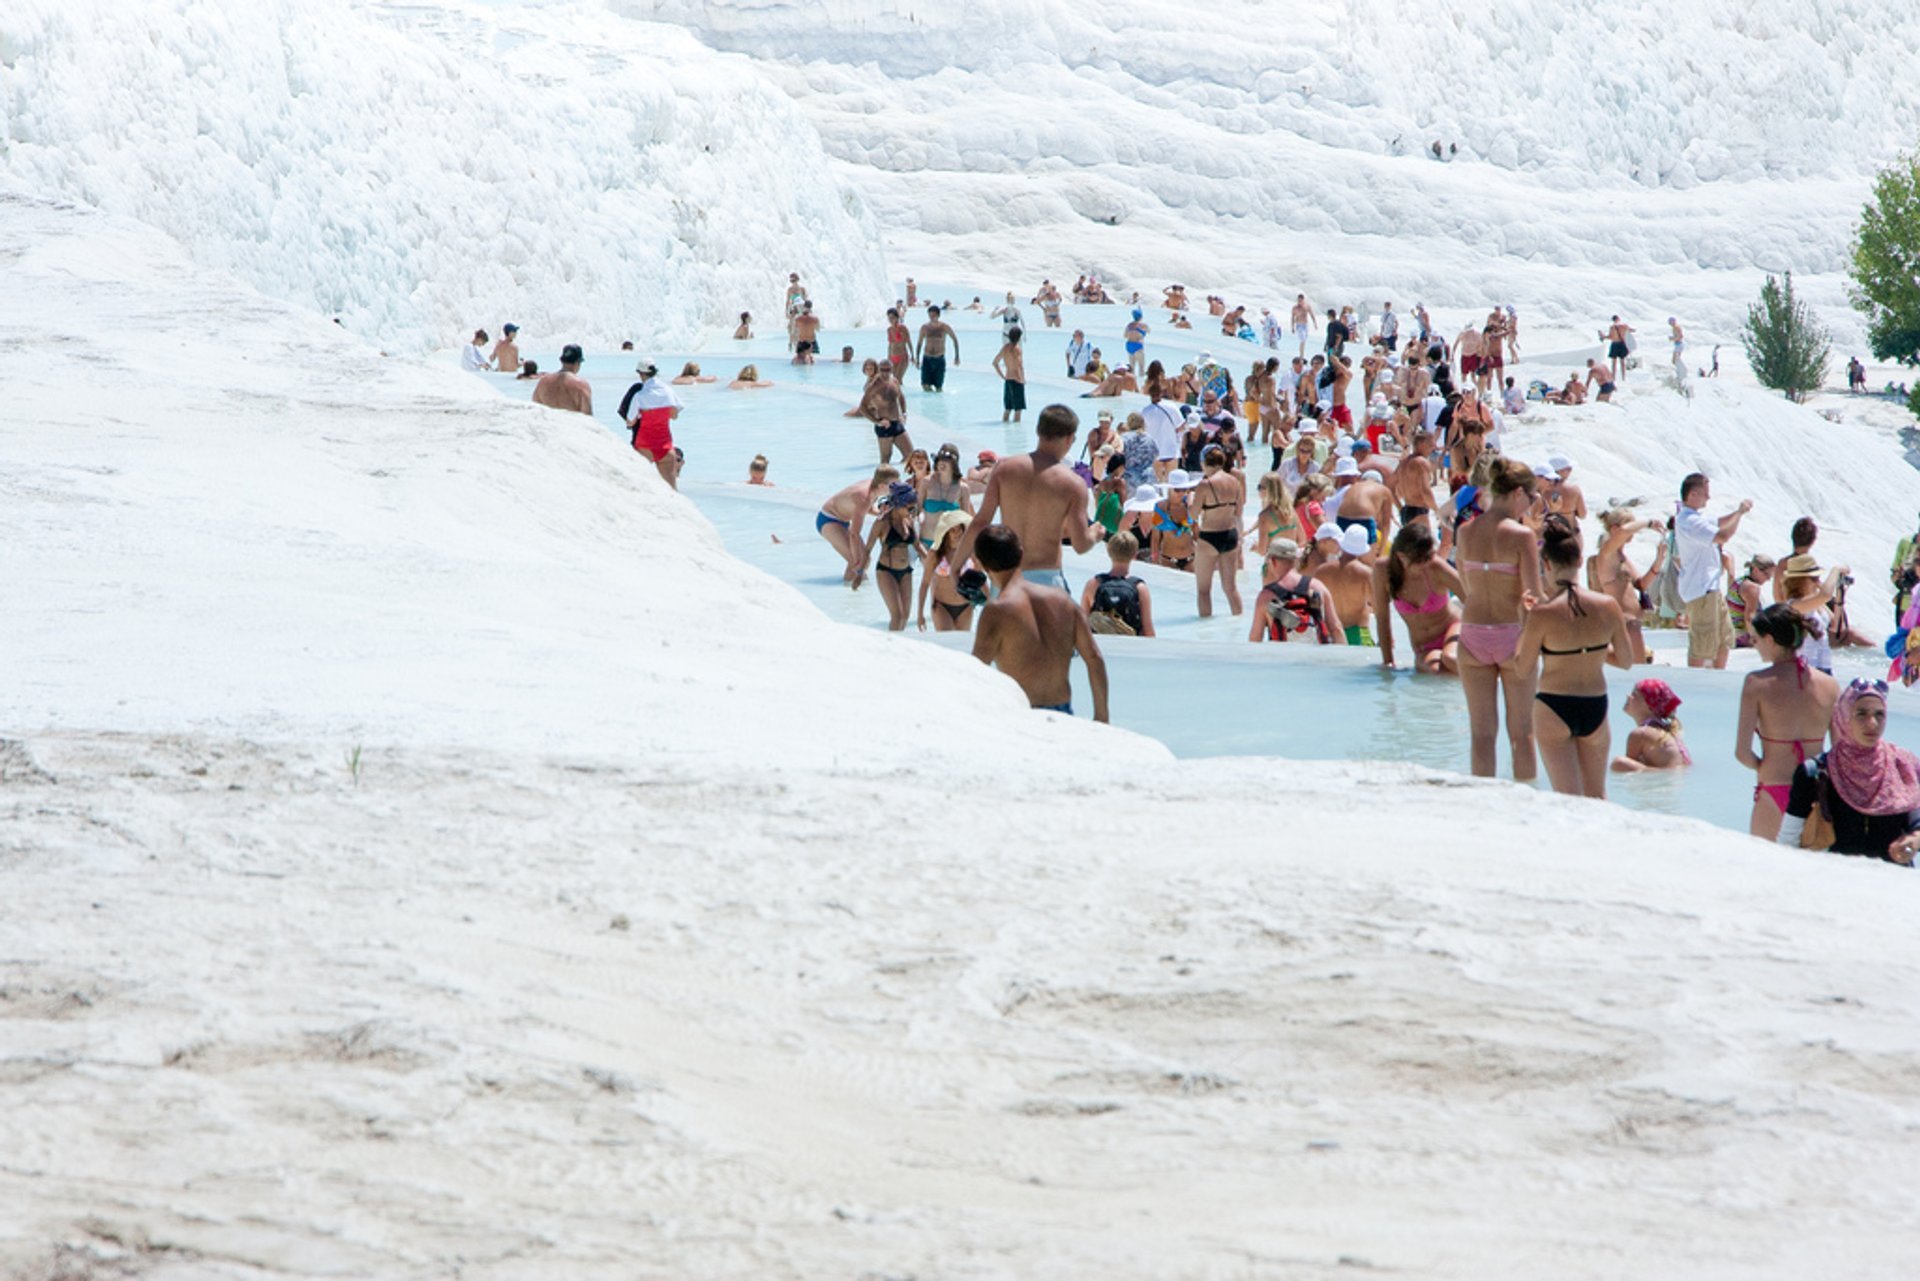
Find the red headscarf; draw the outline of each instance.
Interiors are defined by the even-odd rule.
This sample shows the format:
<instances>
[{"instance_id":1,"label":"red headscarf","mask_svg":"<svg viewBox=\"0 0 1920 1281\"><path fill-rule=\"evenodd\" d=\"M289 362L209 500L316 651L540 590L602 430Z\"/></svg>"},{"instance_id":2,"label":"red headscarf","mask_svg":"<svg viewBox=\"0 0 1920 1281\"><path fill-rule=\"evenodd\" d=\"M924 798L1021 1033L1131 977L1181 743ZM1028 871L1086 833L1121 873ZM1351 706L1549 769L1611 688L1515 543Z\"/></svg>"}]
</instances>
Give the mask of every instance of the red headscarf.
<instances>
[{"instance_id":1,"label":"red headscarf","mask_svg":"<svg viewBox=\"0 0 1920 1281\"><path fill-rule=\"evenodd\" d=\"M1633 687L1646 703L1655 722L1669 721L1683 701L1665 681L1655 678L1648 678L1640 681Z\"/></svg>"},{"instance_id":2,"label":"red headscarf","mask_svg":"<svg viewBox=\"0 0 1920 1281\"><path fill-rule=\"evenodd\" d=\"M1881 816L1920 810L1920 759L1882 738L1874 747L1864 746L1853 737L1852 715L1856 704L1866 697L1886 702L1886 684L1856 679L1843 689L1833 709L1831 723L1832 746L1827 754L1828 775L1835 790L1846 804L1861 814Z\"/></svg>"}]
</instances>

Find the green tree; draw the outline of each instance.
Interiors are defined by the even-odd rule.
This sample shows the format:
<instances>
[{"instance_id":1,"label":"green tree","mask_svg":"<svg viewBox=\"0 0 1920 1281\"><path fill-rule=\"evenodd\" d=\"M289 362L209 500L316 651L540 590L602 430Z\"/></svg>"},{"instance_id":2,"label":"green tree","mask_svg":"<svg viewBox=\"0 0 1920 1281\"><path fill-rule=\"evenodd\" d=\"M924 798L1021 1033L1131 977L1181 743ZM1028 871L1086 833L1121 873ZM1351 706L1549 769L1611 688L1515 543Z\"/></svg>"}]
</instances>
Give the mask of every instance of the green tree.
<instances>
[{"instance_id":1,"label":"green tree","mask_svg":"<svg viewBox=\"0 0 1920 1281\"><path fill-rule=\"evenodd\" d=\"M1818 321L1809 306L1795 296L1790 271L1783 280L1768 276L1758 303L1750 307L1741 338L1751 368L1761 385L1783 392L1797 402L1822 385L1827 371L1830 348L1829 332Z\"/></svg>"},{"instance_id":2,"label":"green tree","mask_svg":"<svg viewBox=\"0 0 1920 1281\"><path fill-rule=\"evenodd\" d=\"M1867 317L1869 345L1875 358L1920 367L1920 152L1900 159L1877 177L1871 198L1865 207L1851 254L1852 302ZM1908 406L1920 415L1920 385L1916 385Z\"/></svg>"}]
</instances>

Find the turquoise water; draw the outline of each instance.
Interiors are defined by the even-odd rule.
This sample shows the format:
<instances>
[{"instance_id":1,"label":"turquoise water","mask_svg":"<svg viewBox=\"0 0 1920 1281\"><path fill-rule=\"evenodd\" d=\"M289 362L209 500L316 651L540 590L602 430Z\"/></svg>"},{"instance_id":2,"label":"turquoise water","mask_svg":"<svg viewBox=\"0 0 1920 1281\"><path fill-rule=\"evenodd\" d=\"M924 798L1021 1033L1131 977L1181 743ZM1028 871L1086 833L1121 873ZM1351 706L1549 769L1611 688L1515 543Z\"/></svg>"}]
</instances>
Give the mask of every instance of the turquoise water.
<instances>
[{"instance_id":1,"label":"turquoise water","mask_svg":"<svg viewBox=\"0 0 1920 1281\"><path fill-rule=\"evenodd\" d=\"M1246 644L1247 619L1230 617L1216 586L1213 619L1199 619L1191 577L1148 566L1138 570L1152 587L1159 638L1102 638L1111 673L1113 722L1160 739L1182 758L1269 754L1301 760L1384 759L1464 772L1468 768L1466 710L1457 682L1382 670L1377 650ZM800 589L832 618L850 625L885 628L886 610L872 586L851 593L841 582L842 561L814 531L814 516L826 495L870 474L877 457L870 425L841 415L859 399L861 357L883 355L885 341L873 330L825 331L822 343L833 363L792 367L777 328L769 339L715 345L701 353L649 353L669 376L691 358L722 383L678 388L687 406L673 430L688 459L681 487L711 521L733 554ZM999 323L964 311L948 319L960 333L962 364L950 367L944 395L927 395L910 385L908 432L928 452L950 440L969 462L981 448L1005 454L1031 448L1031 420L1047 402L1070 399L1089 427L1099 406L1123 414L1144 400L1087 401L1064 375L1063 345L1075 324L1112 356L1127 312L1121 307L1067 307L1064 329L1030 334L1027 422L1000 423L1001 384L988 365L999 344ZM1686 815L1744 830L1751 802L1752 775L1732 758L1740 675L1663 667L1658 672L1685 700L1681 715L1696 765L1686 771L1613 777L1609 796L1629 807ZM633 377L634 353L590 355L582 373L595 385L596 418L624 436L613 411ZM1168 334L1156 323L1154 351L1210 352L1239 376L1264 349L1197 330ZM1895 692L1893 738L1920 749L1920 696ZM1632 726L1618 710L1635 675L1609 670L1616 749ZM777 386L754 392L726 392L724 382L750 361ZM747 463L756 453L768 456L773 489L745 486ZM1068 558L1067 573L1076 589L1106 558ZM931 642L965 650L970 638L914 632L903 643ZM1092 711L1083 671L1075 664L1075 704L1084 716ZM1863 654L1846 658L1843 677L1885 667ZM527 398L532 384L497 379L505 393ZM523 340L524 354L551 369L550 356ZM1240 585L1249 605L1258 583L1249 568ZM972 293L935 287L931 296L970 300ZM1684 638L1655 632L1655 648L1669 649ZM836 361L843 343L856 347L852 366ZM1401 631L1396 645L1403 661L1411 651ZM1037 323L1038 308L1021 307Z\"/></svg>"}]
</instances>

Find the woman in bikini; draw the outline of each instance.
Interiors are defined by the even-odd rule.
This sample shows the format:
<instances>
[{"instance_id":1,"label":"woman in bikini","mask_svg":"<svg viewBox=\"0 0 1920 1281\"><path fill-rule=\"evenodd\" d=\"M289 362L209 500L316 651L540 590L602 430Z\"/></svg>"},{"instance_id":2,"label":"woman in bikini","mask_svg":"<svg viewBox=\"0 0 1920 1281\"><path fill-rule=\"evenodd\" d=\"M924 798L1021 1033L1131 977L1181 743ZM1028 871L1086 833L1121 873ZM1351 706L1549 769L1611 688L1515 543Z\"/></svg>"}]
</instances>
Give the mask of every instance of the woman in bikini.
<instances>
[{"instance_id":1,"label":"woman in bikini","mask_svg":"<svg viewBox=\"0 0 1920 1281\"><path fill-rule=\"evenodd\" d=\"M1646 590L1657 578L1666 560L1666 543L1663 537L1652 563L1645 573L1639 572L1625 554L1633 536L1647 530L1664 530L1664 521L1634 519L1629 508L1611 507L1601 513L1602 539L1594 559L1597 590L1619 602L1624 613L1636 663L1651 662L1651 652L1644 639L1643 620L1647 605Z\"/></svg>"},{"instance_id":2,"label":"woman in bikini","mask_svg":"<svg viewBox=\"0 0 1920 1281\"><path fill-rule=\"evenodd\" d=\"M972 510L971 494L961 475L958 449L948 442L940 447L933 458L930 472L924 476L915 474L913 478L919 498L921 512L925 518L922 542L928 551L933 548L932 533L936 519L945 513L958 511L970 517ZM909 472L914 473L913 459L925 457L920 450L909 458Z\"/></svg>"},{"instance_id":3,"label":"woman in bikini","mask_svg":"<svg viewBox=\"0 0 1920 1281\"><path fill-rule=\"evenodd\" d=\"M896 379L904 381L904 374L911 361L911 334L897 309L889 308L886 314L888 323L885 333L887 348L887 359Z\"/></svg>"},{"instance_id":4,"label":"woman in bikini","mask_svg":"<svg viewBox=\"0 0 1920 1281\"><path fill-rule=\"evenodd\" d=\"M1198 613L1201 618L1211 617L1211 589L1216 568L1232 615L1238 618L1244 610L1237 579L1241 568L1239 523L1244 507L1244 480L1226 468L1227 454L1218 444L1206 447L1202 458L1204 476L1194 490L1199 506L1196 534L1195 571Z\"/></svg>"},{"instance_id":5,"label":"woman in bikini","mask_svg":"<svg viewBox=\"0 0 1920 1281\"><path fill-rule=\"evenodd\" d=\"M1757 771L1749 833L1770 841L1777 836L1789 800L1795 770L1822 750L1840 687L1833 677L1810 667L1800 653L1806 634L1805 619L1791 605L1780 603L1766 607L1750 619L1756 650L1766 666L1745 676L1739 708L1735 754L1740 763ZM1757 755L1753 746L1756 736L1762 747Z\"/></svg>"},{"instance_id":6,"label":"woman in bikini","mask_svg":"<svg viewBox=\"0 0 1920 1281\"><path fill-rule=\"evenodd\" d=\"M1372 594L1383 667L1395 667L1389 606L1400 615L1414 649L1417 669L1433 675L1459 675L1460 610L1452 598L1462 592L1461 578L1455 569L1437 557L1437 541L1424 522L1403 527L1394 537L1388 557L1372 567Z\"/></svg>"},{"instance_id":7,"label":"woman in bikini","mask_svg":"<svg viewBox=\"0 0 1920 1281\"><path fill-rule=\"evenodd\" d=\"M1176 569L1189 569L1193 563L1194 547L1193 528L1191 518L1193 489L1198 482L1183 470L1175 470L1169 476L1165 492L1153 509L1152 560L1156 563Z\"/></svg>"},{"instance_id":8,"label":"woman in bikini","mask_svg":"<svg viewBox=\"0 0 1920 1281\"><path fill-rule=\"evenodd\" d=\"M1256 491L1263 505L1253 524L1243 532L1243 538L1251 543L1259 557L1264 558L1270 541L1278 536L1288 538L1298 543L1302 541L1297 516L1283 476L1277 471L1270 471L1259 478Z\"/></svg>"},{"instance_id":9,"label":"woman in bikini","mask_svg":"<svg viewBox=\"0 0 1920 1281\"><path fill-rule=\"evenodd\" d=\"M917 549L917 497L913 485L897 481L888 486L887 495L881 500L876 520L864 543L865 554L871 558L876 543L881 544L878 558L874 563L877 587L889 613L889 631L904 631L910 610L914 554Z\"/></svg>"},{"instance_id":10,"label":"woman in bikini","mask_svg":"<svg viewBox=\"0 0 1920 1281\"><path fill-rule=\"evenodd\" d=\"M931 549L924 557L924 573L918 591L918 630L927 629L927 605L930 594L934 608L933 622L935 632L970 631L974 603L960 593L957 582L963 567L953 564L952 558L971 520L968 512L948 511L928 520L931 535L921 541L930 543Z\"/></svg>"},{"instance_id":11,"label":"woman in bikini","mask_svg":"<svg viewBox=\"0 0 1920 1281\"><path fill-rule=\"evenodd\" d=\"M1613 598L1577 585L1585 555L1578 529L1570 517L1555 512L1544 517L1540 557L1548 579L1546 599L1528 609L1514 661L1527 674L1539 668L1533 711L1535 742L1554 791L1604 800L1611 751L1605 664L1630 669L1635 656L1621 604Z\"/></svg>"},{"instance_id":12,"label":"woman in bikini","mask_svg":"<svg viewBox=\"0 0 1920 1281\"><path fill-rule=\"evenodd\" d=\"M1536 479L1527 465L1503 457L1488 464L1483 513L1456 529L1457 564L1464 587L1459 659L1462 684L1469 712L1472 774L1492 778L1497 770L1497 741L1503 697L1515 781L1531 781L1536 773L1533 721L1534 673L1514 661L1523 623L1522 595L1540 596L1540 576L1535 537L1522 518L1533 503Z\"/></svg>"},{"instance_id":13,"label":"woman in bikini","mask_svg":"<svg viewBox=\"0 0 1920 1281\"><path fill-rule=\"evenodd\" d=\"M1691 757L1682 738L1682 727L1675 714L1682 701L1665 681L1648 677L1636 683L1626 699L1623 711L1637 726L1629 735L1624 753L1614 758L1611 769L1623 773L1666 770L1691 765Z\"/></svg>"},{"instance_id":14,"label":"woman in bikini","mask_svg":"<svg viewBox=\"0 0 1920 1281\"><path fill-rule=\"evenodd\" d=\"M770 380L763 380L759 378L756 365L748 364L742 368L736 378L727 384L727 390L764 389L776 385Z\"/></svg>"}]
</instances>

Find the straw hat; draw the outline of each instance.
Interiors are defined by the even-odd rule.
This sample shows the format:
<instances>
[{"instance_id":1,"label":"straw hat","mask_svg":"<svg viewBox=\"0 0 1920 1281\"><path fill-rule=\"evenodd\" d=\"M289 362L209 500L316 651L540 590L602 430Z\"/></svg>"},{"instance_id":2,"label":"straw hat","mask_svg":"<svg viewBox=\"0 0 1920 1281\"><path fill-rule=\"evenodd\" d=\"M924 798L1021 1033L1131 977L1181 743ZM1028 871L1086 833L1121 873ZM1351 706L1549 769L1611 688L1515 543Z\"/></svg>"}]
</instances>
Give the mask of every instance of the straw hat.
<instances>
[{"instance_id":1,"label":"straw hat","mask_svg":"<svg viewBox=\"0 0 1920 1281\"><path fill-rule=\"evenodd\" d=\"M950 510L939 513L925 534L927 540L933 548L939 548L950 532L956 528L963 529L970 525L971 517L968 513L958 510Z\"/></svg>"},{"instance_id":2,"label":"straw hat","mask_svg":"<svg viewBox=\"0 0 1920 1281\"><path fill-rule=\"evenodd\" d=\"M1790 557L1785 564L1785 573L1787 577L1817 576L1823 571L1816 558L1810 554L1801 554Z\"/></svg>"}]
</instances>

